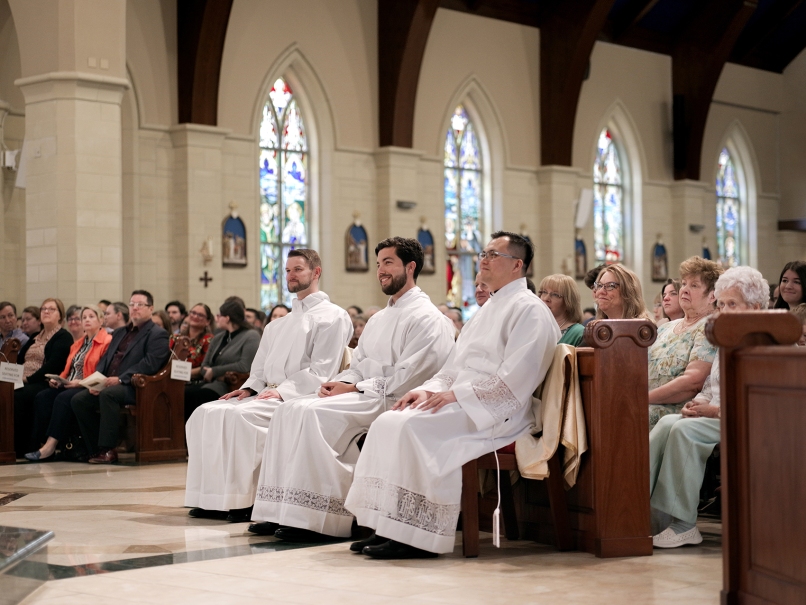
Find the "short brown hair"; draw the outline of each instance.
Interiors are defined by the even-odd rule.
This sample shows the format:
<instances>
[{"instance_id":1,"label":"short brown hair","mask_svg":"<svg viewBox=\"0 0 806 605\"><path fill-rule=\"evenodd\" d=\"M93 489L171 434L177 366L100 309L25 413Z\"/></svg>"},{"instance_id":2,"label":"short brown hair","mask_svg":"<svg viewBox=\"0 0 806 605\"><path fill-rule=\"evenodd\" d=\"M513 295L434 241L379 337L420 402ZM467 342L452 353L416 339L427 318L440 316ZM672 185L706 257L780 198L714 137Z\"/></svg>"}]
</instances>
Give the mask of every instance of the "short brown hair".
<instances>
[{"instance_id":1,"label":"short brown hair","mask_svg":"<svg viewBox=\"0 0 806 605\"><path fill-rule=\"evenodd\" d=\"M563 274L554 274L544 277L540 283L539 289L544 290L548 288L554 288L558 293L562 295L566 311L566 318L572 324L582 322L582 316L580 296L575 280L568 276Z\"/></svg>"},{"instance_id":2,"label":"short brown hair","mask_svg":"<svg viewBox=\"0 0 806 605\"><path fill-rule=\"evenodd\" d=\"M654 322L653 318L646 309L641 290L641 285L640 280L636 274L624 266L619 264L613 264L604 266L597 277L597 281L600 280L604 272L610 271L615 277L620 286L620 293L623 303L623 319L647 319ZM596 318L602 319L606 318L600 307L598 308Z\"/></svg>"},{"instance_id":3,"label":"short brown hair","mask_svg":"<svg viewBox=\"0 0 806 605\"><path fill-rule=\"evenodd\" d=\"M64 304L60 299L56 298L47 298L42 302L42 306L48 302L53 302L56 304L58 311L60 315L60 323L63 323L65 319L65 308Z\"/></svg>"},{"instance_id":4,"label":"short brown hair","mask_svg":"<svg viewBox=\"0 0 806 605\"><path fill-rule=\"evenodd\" d=\"M40 310L37 306L28 306L22 310L22 313L28 313L34 317L39 322L41 318Z\"/></svg>"},{"instance_id":5,"label":"short brown hair","mask_svg":"<svg viewBox=\"0 0 806 605\"><path fill-rule=\"evenodd\" d=\"M297 257L301 257L305 259L310 269L313 270L322 266L320 257L316 251L312 249L299 248L292 250L288 253L288 258Z\"/></svg>"},{"instance_id":6,"label":"short brown hair","mask_svg":"<svg viewBox=\"0 0 806 605\"><path fill-rule=\"evenodd\" d=\"M699 277L703 282L706 287L706 293L712 291L718 279L725 270L715 262L710 260L704 259L698 256L694 256L682 262L679 268L679 273L681 280L686 277L692 276Z\"/></svg>"}]
</instances>

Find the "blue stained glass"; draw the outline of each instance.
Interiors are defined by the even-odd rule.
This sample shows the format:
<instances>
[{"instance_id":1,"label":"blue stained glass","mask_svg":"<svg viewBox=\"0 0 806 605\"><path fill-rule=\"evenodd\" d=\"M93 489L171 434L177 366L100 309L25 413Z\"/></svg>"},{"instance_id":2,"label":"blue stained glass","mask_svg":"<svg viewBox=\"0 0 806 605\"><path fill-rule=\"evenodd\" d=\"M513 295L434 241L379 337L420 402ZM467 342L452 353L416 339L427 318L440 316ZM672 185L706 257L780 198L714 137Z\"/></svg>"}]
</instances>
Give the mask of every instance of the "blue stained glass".
<instances>
[{"instance_id":1,"label":"blue stained glass","mask_svg":"<svg viewBox=\"0 0 806 605\"><path fill-rule=\"evenodd\" d=\"M448 253L446 268L447 301L462 310L466 320L477 308L474 295L478 259L477 255L482 247L481 225L483 188L482 183L482 165L479 141L474 127L464 107L460 104L454 111L446 137L444 152L445 180L444 185L446 246Z\"/></svg>"},{"instance_id":2,"label":"blue stained glass","mask_svg":"<svg viewBox=\"0 0 806 605\"><path fill-rule=\"evenodd\" d=\"M718 260L725 268L740 265L739 252L739 209L740 205L739 190L735 165L729 152L726 148L721 151L718 162L718 170L716 180L717 203L716 216Z\"/></svg>"},{"instance_id":3,"label":"blue stained glass","mask_svg":"<svg viewBox=\"0 0 806 605\"><path fill-rule=\"evenodd\" d=\"M594 202L593 206L594 220L594 244L596 261L600 263L624 262L623 243L623 192L621 163L618 151L608 130L606 129L600 133L596 159L594 163Z\"/></svg>"},{"instance_id":4,"label":"blue stained glass","mask_svg":"<svg viewBox=\"0 0 806 605\"><path fill-rule=\"evenodd\" d=\"M303 247L308 244L307 227L307 143L302 115L291 89L283 79L278 78L269 94L269 101L265 104L260 129L259 179L260 195L261 306L266 310L281 302L289 305L294 296L288 292L283 278L288 252L296 247ZM283 124L278 133L277 124Z\"/></svg>"}]
</instances>

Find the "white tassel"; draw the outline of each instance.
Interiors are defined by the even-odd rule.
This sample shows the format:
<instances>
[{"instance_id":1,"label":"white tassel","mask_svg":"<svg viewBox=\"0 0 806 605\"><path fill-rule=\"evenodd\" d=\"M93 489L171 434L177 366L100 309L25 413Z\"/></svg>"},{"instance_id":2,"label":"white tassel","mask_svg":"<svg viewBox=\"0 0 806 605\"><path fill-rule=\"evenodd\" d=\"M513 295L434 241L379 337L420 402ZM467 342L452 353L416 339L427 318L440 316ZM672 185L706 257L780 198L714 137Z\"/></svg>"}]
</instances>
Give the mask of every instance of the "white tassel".
<instances>
[{"instance_id":1,"label":"white tassel","mask_svg":"<svg viewBox=\"0 0 806 605\"><path fill-rule=\"evenodd\" d=\"M492 519L493 543L495 547L500 548L500 509L496 508L493 514Z\"/></svg>"}]
</instances>

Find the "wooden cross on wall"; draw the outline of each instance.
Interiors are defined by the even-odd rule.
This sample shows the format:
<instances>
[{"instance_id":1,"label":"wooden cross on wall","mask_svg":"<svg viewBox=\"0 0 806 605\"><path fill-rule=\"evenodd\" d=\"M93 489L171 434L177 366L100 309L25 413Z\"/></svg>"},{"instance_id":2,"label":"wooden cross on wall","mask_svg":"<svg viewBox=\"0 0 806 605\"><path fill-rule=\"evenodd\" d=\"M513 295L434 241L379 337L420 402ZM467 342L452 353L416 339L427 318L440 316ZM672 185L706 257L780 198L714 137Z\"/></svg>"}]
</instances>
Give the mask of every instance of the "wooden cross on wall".
<instances>
[{"instance_id":1,"label":"wooden cross on wall","mask_svg":"<svg viewBox=\"0 0 806 605\"><path fill-rule=\"evenodd\" d=\"M206 271L205 270L203 277L200 277L199 280L204 282L204 287L207 288L209 282L213 281L213 278L208 276L208 272Z\"/></svg>"}]
</instances>

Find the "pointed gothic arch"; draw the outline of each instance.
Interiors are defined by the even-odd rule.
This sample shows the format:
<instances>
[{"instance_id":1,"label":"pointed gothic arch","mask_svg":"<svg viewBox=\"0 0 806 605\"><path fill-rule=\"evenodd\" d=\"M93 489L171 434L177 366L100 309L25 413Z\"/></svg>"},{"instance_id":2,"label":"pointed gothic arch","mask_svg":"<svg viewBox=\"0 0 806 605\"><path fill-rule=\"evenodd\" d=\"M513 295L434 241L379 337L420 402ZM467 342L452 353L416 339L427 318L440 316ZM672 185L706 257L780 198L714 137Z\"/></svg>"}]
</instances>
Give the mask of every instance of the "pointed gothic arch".
<instances>
[{"instance_id":1,"label":"pointed gothic arch","mask_svg":"<svg viewBox=\"0 0 806 605\"><path fill-rule=\"evenodd\" d=\"M333 244L331 230L320 228L336 219L332 214L330 199L332 159L336 141L335 122L327 95L320 78L309 62L294 43L280 54L266 72L255 100L250 130L255 134L255 153L258 158L260 146L260 127L263 117L264 106L276 81L281 78L290 86L303 118L307 143L307 201L308 205L307 222L307 246L316 249L332 249ZM323 255L323 275L336 274L336 266L332 255ZM261 259L260 238L256 237L252 239L250 252L253 258ZM253 224L260 225L260 202L254 205ZM260 201L259 174L254 177L256 198Z\"/></svg>"},{"instance_id":2,"label":"pointed gothic arch","mask_svg":"<svg viewBox=\"0 0 806 605\"><path fill-rule=\"evenodd\" d=\"M616 99L604 114L591 138L589 160L588 166L593 166L596 160L599 136L605 129L610 132L621 162L623 194L623 248L625 261L639 276L643 276L645 262L644 257L643 210L643 176L646 172L646 154L634 120L621 99Z\"/></svg>"},{"instance_id":3,"label":"pointed gothic arch","mask_svg":"<svg viewBox=\"0 0 806 605\"><path fill-rule=\"evenodd\" d=\"M738 264L758 266L758 227L757 202L758 184L760 180L756 155L750 137L740 121L736 119L731 122L725 131L719 145L716 156L712 161L712 169L710 173L713 177L711 182L715 184L719 169L719 157L723 150L728 150L736 170L736 183L738 187L738 198L739 202L737 240Z\"/></svg>"}]
</instances>

